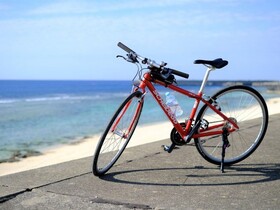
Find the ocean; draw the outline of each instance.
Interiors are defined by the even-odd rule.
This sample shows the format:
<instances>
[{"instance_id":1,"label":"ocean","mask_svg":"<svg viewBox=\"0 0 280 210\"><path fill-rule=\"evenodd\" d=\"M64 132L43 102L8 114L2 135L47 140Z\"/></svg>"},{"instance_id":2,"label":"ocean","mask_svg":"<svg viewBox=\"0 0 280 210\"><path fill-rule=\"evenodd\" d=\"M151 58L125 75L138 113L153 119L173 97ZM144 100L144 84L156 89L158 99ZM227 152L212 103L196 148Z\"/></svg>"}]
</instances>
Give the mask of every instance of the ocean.
<instances>
[{"instance_id":1,"label":"ocean","mask_svg":"<svg viewBox=\"0 0 280 210\"><path fill-rule=\"evenodd\" d=\"M60 144L66 144L83 139L92 135L101 133L120 104L130 93L132 85L132 81L30 81L0 80L0 162L6 161L17 154L23 155L32 151L40 151L46 148ZM150 94L147 94L142 114L139 124L160 122L167 119ZM176 95L186 115L193 105L193 101L180 95ZM266 99L275 97L279 97L279 95L268 92L265 87L259 88L258 89ZM210 86L206 88L206 93L210 95L222 88L221 86ZM200 88L197 86L184 86L184 88L196 92ZM159 91L164 98L164 94L167 90L163 87L159 87Z\"/></svg>"}]
</instances>

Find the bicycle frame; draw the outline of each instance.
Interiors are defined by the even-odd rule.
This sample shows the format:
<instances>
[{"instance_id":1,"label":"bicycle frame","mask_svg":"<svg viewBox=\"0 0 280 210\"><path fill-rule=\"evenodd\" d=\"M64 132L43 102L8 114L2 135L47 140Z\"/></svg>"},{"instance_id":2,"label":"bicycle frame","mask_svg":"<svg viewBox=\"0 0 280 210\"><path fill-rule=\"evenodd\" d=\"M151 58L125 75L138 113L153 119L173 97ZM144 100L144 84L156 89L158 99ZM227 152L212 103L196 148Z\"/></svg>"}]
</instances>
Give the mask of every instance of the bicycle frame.
<instances>
[{"instance_id":1,"label":"bicycle frame","mask_svg":"<svg viewBox=\"0 0 280 210\"><path fill-rule=\"evenodd\" d=\"M229 133L233 132L239 129L238 125L231 119L226 116L208 101L203 98L203 92L210 73L212 71L216 69L209 67L206 72L205 76L202 82L200 89L197 94L181 88L172 84L166 84L165 82L158 80L152 78L150 72L145 73L142 81L139 86L136 90L141 89L144 95L147 87L151 93L170 121L176 129L182 138L186 141L191 138L196 138L217 135L222 135L223 131L222 129L228 122L232 125L228 130ZM195 99L194 105L189 116L188 120L186 120L186 126L185 128L179 123L169 107L165 103L153 84L153 83L158 84L165 87L170 89L176 92L178 92L190 98ZM202 102L212 109L216 113L221 116L224 121L218 125L210 126L205 129L200 128L196 134L189 136L196 113L199 105ZM217 130L218 128L222 128L219 130Z\"/></svg>"},{"instance_id":2,"label":"bicycle frame","mask_svg":"<svg viewBox=\"0 0 280 210\"><path fill-rule=\"evenodd\" d=\"M189 74L178 70L166 67L167 63L163 62L159 64L152 60L141 56L120 42L117 45L129 54L125 56L117 56L129 62L137 65L137 72L133 80L132 93L124 100L116 111L106 128L100 139L95 151L92 167L93 174L97 176L103 176L118 160L127 146L135 130L140 118L143 109L146 93L150 91L152 95L167 117L174 127L171 131L170 135L171 145L163 145L163 150L170 153L178 146L186 145L194 137L195 145L200 155L209 162L220 166L221 172L224 172L224 166L237 163L247 158L257 149L264 137L267 129L269 116L267 106L265 101L258 91L250 87L239 85L228 87L221 90L211 97L204 97L204 91L209 75L211 71L225 67L229 62L220 58L213 60L195 60L193 64L202 64L206 66L207 70L198 92L192 92L174 84L174 75L189 79ZM189 115L185 114L185 118L184 122L178 121L172 107L170 108L165 102L157 90L158 85L166 88L178 93L194 102ZM134 80L138 76L139 80L135 81ZM145 69L146 73L142 74Z\"/></svg>"}]
</instances>

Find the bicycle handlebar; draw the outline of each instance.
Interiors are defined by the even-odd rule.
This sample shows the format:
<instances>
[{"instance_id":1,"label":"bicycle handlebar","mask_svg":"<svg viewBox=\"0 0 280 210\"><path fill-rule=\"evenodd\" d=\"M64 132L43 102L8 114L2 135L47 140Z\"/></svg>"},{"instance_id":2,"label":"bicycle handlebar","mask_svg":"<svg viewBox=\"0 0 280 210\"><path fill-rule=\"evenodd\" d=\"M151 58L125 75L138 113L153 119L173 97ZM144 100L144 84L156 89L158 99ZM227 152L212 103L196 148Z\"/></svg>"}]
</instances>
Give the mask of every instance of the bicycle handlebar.
<instances>
[{"instance_id":1,"label":"bicycle handlebar","mask_svg":"<svg viewBox=\"0 0 280 210\"><path fill-rule=\"evenodd\" d=\"M135 53L135 52L122 43L120 42L119 41L118 46L128 53L132 53L131 52Z\"/></svg>"},{"instance_id":2,"label":"bicycle handlebar","mask_svg":"<svg viewBox=\"0 0 280 210\"><path fill-rule=\"evenodd\" d=\"M170 68L168 69L172 72L171 73L184 78L188 79L189 78L189 74L182 72L174 69L170 69Z\"/></svg>"},{"instance_id":3,"label":"bicycle handlebar","mask_svg":"<svg viewBox=\"0 0 280 210\"><path fill-rule=\"evenodd\" d=\"M130 54L126 55L129 57L129 61L134 62L138 62L137 59L141 60L143 64L147 64L148 66L152 68L156 68L160 70L162 74L174 74L181 77L188 79L189 75L189 74L173 69L169 68L165 68L166 63L162 62L162 64L158 64L154 61L150 59L143 57L139 55L135 52L125 45L122 43L120 42L116 45L118 46L122 49L128 53Z\"/></svg>"}]
</instances>

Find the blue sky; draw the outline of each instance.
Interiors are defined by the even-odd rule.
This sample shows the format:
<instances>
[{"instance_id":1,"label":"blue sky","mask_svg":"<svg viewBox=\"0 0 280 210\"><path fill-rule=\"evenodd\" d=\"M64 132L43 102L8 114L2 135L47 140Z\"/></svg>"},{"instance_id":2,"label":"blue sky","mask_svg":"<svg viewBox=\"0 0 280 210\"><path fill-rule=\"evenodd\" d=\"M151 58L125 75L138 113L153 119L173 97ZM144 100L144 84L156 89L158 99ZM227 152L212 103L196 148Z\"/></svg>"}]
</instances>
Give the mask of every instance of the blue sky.
<instances>
[{"instance_id":1,"label":"blue sky","mask_svg":"<svg viewBox=\"0 0 280 210\"><path fill-rule=\"evenodd\" d=\"M205 71L203 66L193 64L194 59L214 59L220 57L229 60L229 65L222 70L218 70L211 75L210 79L280 80L280 72L278 63L280 59L280 1L276 0L152 0L143 1L133 0L108 1L78 0L47 1L43 0L35 1L27 0L0 0L0 79L63 79L86 80L129 80L134 76L136 69L133 65L114 58L118 54L124 54L124 51L117 47L117 43L121 41L140 54L158 61L166 61L169 67L190 73L190 79L202 79Z\"/></svg>"}]
</instances>

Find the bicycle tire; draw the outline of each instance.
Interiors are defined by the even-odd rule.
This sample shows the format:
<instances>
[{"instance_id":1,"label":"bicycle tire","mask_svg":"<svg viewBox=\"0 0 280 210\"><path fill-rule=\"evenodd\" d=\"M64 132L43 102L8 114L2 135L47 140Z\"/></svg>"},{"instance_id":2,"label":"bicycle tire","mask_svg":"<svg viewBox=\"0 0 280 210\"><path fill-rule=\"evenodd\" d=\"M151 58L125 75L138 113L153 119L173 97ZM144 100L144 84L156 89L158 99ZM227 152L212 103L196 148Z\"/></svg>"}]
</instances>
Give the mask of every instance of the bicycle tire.
<instances>
[{"instance_id":1,"label":"bicycle tire","mask_svg":"<svg viewBox=\"0 0 280 210\"><path fill-rule=\"evenodd\" d=\"M104 132L100 139L95 151L93 160L92 171L95 176L101 176L105 174L116 162L122 154L130 140L138 123L142 111L144 100L141 96L143 92L137 91L127 97L116 111Z\"/></svg>"},{"instance_id":2,"label":"bicycle tire","mask_svg":"<svg viewBox=\"0 0 280 210\"><path fill-rule=\"evenodd\" d=\"M226 150L226 155L224 161L224 165L231 165L239 162L250 156L258 147L264 138L268 124L268 110L264 99L256 90L247 86L240 85L236 86L232 86L219 91L211 97L214 100L218 103L222 111L227 117L231 117L235 119L240 129L229 134L228 138L230 145ZM202 137L194 139L196 147L201 156L209 162L217 165L221 165L222 141L222 135L218 136ZM220 122L224 120L205 104L198 113L196 122L203 119L207 120L210 126Z\"/></svg>"}]
</instances>

